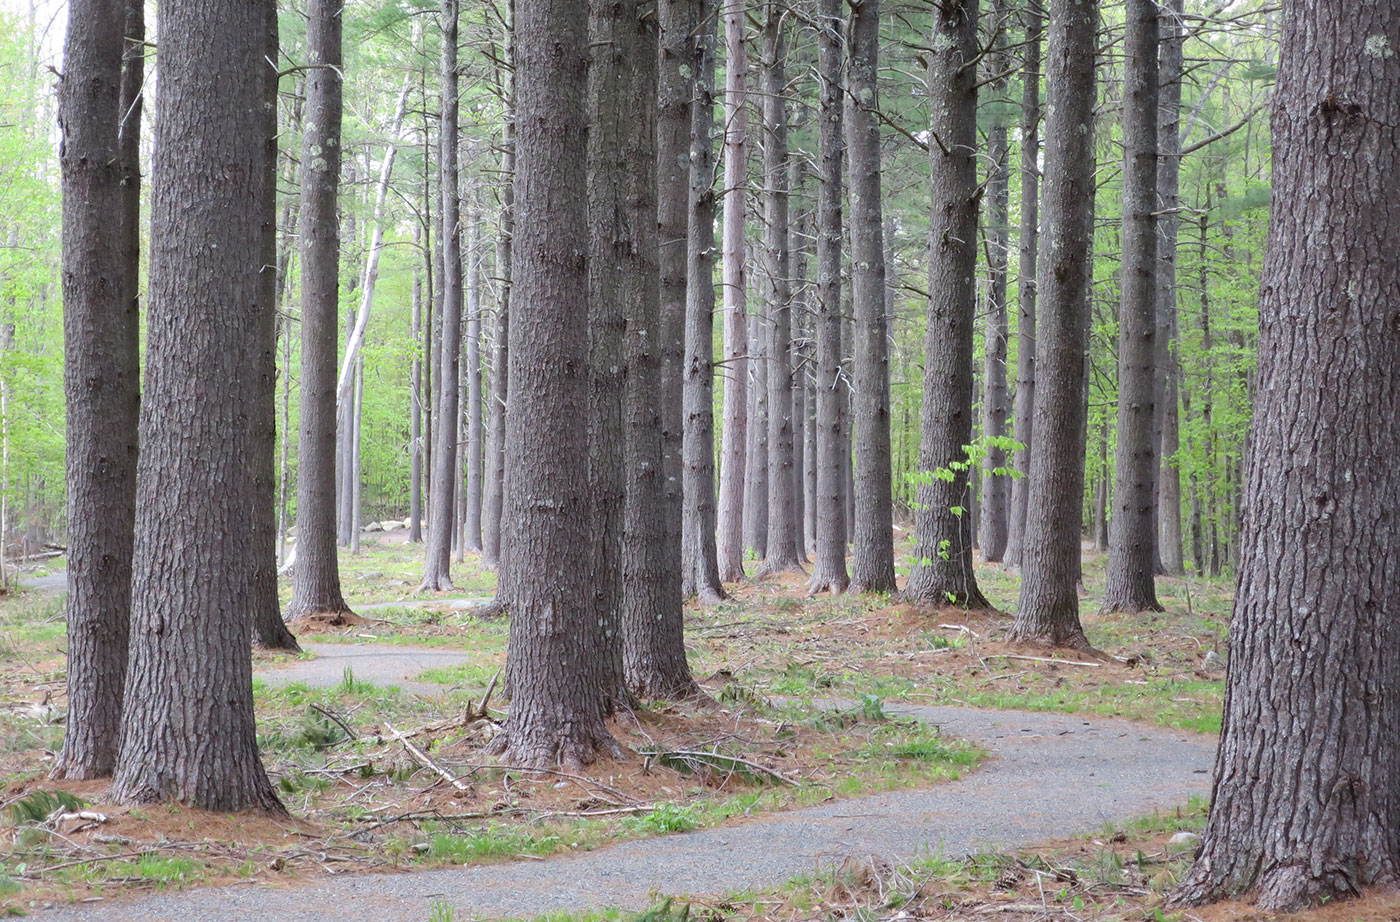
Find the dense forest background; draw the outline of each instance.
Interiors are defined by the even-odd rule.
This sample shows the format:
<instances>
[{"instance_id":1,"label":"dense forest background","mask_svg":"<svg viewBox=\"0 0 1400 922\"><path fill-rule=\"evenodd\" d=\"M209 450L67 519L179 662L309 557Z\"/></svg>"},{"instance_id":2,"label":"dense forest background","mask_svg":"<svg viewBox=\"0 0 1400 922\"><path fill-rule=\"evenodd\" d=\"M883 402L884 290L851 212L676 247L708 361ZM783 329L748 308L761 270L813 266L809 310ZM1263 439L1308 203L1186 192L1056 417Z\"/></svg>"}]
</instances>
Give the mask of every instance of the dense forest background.
<instances>
[{"instance_id":1,"label":"dense forest background","mask_svg":"<svg viewBox=\"0 0 1400 922\"><path fill-rule=\"evenodd\" d=\"M1255 303L1268 217L1271 150L1265 108L1275 72L1277 8L1261 2L1211 4L1187 3L1179 133L1182 150L1176 251L1177 316L1158 318L1169 340L1169 366L1179 374L1178 441L1163 463L1179 471L1184 566L1219 575L1235 558L1244 443L1251 412L1257 313ZM345 153L340 194L342 346L368 282L374 292L356 377L355 424L341 429L351 494L343 505L360 525L409 515L414 449L413 407L420 398L424 351L434 348L435 330L421 330L441 283L435 274L440 38L433 5L356 2L345 6ZM0 525L9 557L28 557L65 540L62 309L60 296L59 179L52 72L62 18L33 5L26 11L0 12ZM917 481L928 251L928 100L921 51L930 33L927 4L891 3L881 16L880 110L889 316L893 468L897 524L908 524ZM466 328L489 394L503 276L499 269L503 189L502 138L509 88L506 46L509 13L503 2L464 5L460 24L460 156L466 312L480 321ZM1115 444L1121 205L1122 6L1109 5L1102 11L1095 133L1097 147L1084 524L1085 538L1106 547ZM791 161L794 333L807 395L815 388L811 321L814 277L818 85L815 3L793 2L787 56ZM303 80L282 79L279 181L278 503L283 535L295 521L299 392L298 271L295 238ZM1017 15L993 8L981 21L986 45L1000 32L1010 66L980 90L978 118L981 182L993 171L989 136L1009 128L1009 181L1006 367L1014 390L1019 345L1015 319L1021 289L1023 40ZM980 401L989 320L997 311L985 210L978 247L977 394ZM280 12L284 69L304 61L304 15L292 4ZM718 194L749 196L749 216L761 216L762 163L751 143L749 184ZM728 375L719 364L714 395L717 429ZM383 242L374 279L365 274L377 231ZM395 151L384 194L379 194L381 167L390 148ZM722 41L715 85L722 100L726 63ZM759 246L761 220L748 225L749 247ZM749 285L762 285L762 259L754 259ZM721 324L715 323L714 353L722 357ZM751 125L762 123L751 91ZM722 131L723 106L715 105L716 132Z\"/></svg>"}]
</instances>

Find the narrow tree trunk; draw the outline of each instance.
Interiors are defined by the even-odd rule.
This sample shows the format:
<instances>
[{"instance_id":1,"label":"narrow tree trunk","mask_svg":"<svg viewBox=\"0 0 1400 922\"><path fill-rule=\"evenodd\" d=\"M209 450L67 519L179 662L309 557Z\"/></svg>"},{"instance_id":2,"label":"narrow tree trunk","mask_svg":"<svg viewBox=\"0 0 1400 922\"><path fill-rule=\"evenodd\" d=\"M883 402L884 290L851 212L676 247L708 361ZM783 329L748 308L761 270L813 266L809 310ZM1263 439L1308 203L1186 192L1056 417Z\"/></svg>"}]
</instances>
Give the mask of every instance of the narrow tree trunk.
<instances>
[{"instance_id":1,"label":"narrow tree trunk","mask_svg":"<svg viewBox=\"0 0 1400 922\"><path fill-rule=\"evenodd\" d=\"M52 773L55 778L87 779L110 775L117 757L129 636L139 394L137 274L139 167L136 151L140 121L139 106L124 123L122 116L134 99L129 87L141 84L141 33L129 51L122 37L141 4L99 0L76 0L70 5L63 78L59 86L63 256L64 360L67 431L66 473L69 552L67 617L69 710L63 747Z\"/></svg>"},{"instance_id":2,"label":"narrow tree trunk","mask_svg":"<svg viewBox=\"0 0 1400 922\"><path fill-rule=\"evenodd\" d=\"M896 587L894 566L888 339L888 321L885 308L885 271L882 219L880 132L877 118L878 100L879 0L852 1L848 35L849 58L845 119L851 211L854 394L851 404L849 433L854 457L852 526L853 544L852 588L859 592L894 592Z\"/></svg>"},{"instance_id":3,"label":"narrow tree trunk","mask_svg":"<svg viewBox=\"0 0 1400 922\"><path fill-rule=\"evenodd\" d=\"M454 521L453 506L457 449L458 382L461 342L462 288L462 262L460 246L460 196L458 184L458 0L442 0L440 16L443 39L441 75L442 106L439 127L440 209L443 270L440 349L441 362L438 375L437 426L429 504L429 531L421 591L439 591L453 589L450 573L450 552Z\"/></svg>"},{"instance_id":4,"label":"narrow tree trunk","mask_svg":"<svg viewBox=\"0 0 1400 922\"><path fill-rule=\"evenodd\" d=\"M977 176L975 163L977 82L973 60L978 52L978 0L953 0L935 11L933 51L929 56L929 82L931 97L931 199L929 260L931 265L925 346L924 393L915 525L915 554L904 596L914 602L982 609L991 607L977 585L973 567L973 495L966 446L972 442L973 394L973 336L976 307L974 276L976 261Z\"/></svg>"},{"instance_id":5,"label":"narrow tree trunk","mask_svg":"<svg viewBox=\"0 0 1400 922\"><path fill-rule=\"evenodd\" d=\"M724 185L722 243L723 338L725 375L716 544L719 575L725 583L743 579L746 458L748 435L748 400L747 285L744 244L747 174L747 54L743 2L725 2L722 11L725 26L726 74L724 101Z\"/></svg>"},{"instance_id":6,"label":"narrow tree trunk","mask_svg":"<svg viewBox=\"0 0 1400 922\"><path fill-rule=\"evenodd\" d=\"M768 373L768 340L762 300L754 298L747 324L747 336L750 374L749 385L747 463L748 478L745 499L745 545L761 560L766 554L769 521L768 484L769 474L768 429L769 407Z\"/></svg>"},{"instance_id":7,"label":"narrow tree trunk","mask_svg":"<svg viewBox=\"0 0 1400 922\"><path fill-rule=\"evenodd\" d=\"M682 562L683 576L688 576L689 592L708 605L726 597L719 575L717 558L713 404L714 250L715 195L714 186L714 109L715 51L718 9L716 0L700 0L692 66L698 78L692 104L687 286L686 351L684 370L684 494L688 544Z\"/></svg>"},{"instance_id":8,"label":"narrow tree trunk","mask_svg":"<svg viewBox=\"0 0 1400 922\"><path fill-rule=\"evenodd\" d=\"M1125 69L1123 207L1121 302L1119 318L1119 386L1114 489L1104 607L1105 611L1160 611L1154 584L1156 543L1155 498L1157 455L1154 437L1156 309L1158 54L1158 13L1154 0L1128 0L1125 39Z\"/></svg>"},{"instance_id":9,"label":"narrow tree trunk","mask_svg":"<svg viewBox=\"0 0 1400 922\"><path fill-rule=\"evenodd\" d=\"M293 443L293 431L291 427L292 357L292 336L293 322L290 309L286 307L286 297L299 218L299 195L286 195L278 224L282 232L278 247L275 304L278 315L282 318L281 334L282 364L280 375L282 386L279 467L277 534L277 561L280 569L288 561L287 540L291 484L290 448ZM305 90L304 78L299 78L294 89L288 125L293 132L300 133ZM288 152L281 154L287 169L283 175L288 187L296 182L296 158Z\"/></svg>"},{"instance_id":10,"label":"narrow tree trunk","mask_svg":"<svg viewBox=\"0 0 1400 922\"><path fill-rule=\"evenodd\" d=\"M1084 481L1085 430L1080 404L1083 387L1089 261L1083 255L1092 249L1091 201L1094 193L1094 74L1098 17L1097 4L1069 0L1054 0L1050 6L1046 73L1048 102L1045 137L1044 232L1040 235L1034 409L1035 451L1031 454L1022 565L1022 590L1010 638L1059 646L1089 647L1079 619L1080 532Z\"/></svg>"},{"instance_id":11,"label":"narrow tree trunk","mask_svg":"<svg viewBox=\"0 0 1400 922\"><path fill-rule=\"evenodd\" d=\"M992 21L989 27L996 30L986 68L992 73L992 123L988 131L988 156L986 235L990 275L984 351L982 437L986 444L982 467L982 484L978 522L983 560L990 562L1003 561L1009 530L1010 478L1007 474L1007 453L1004 446L1009 400L1007 370L1009 324L1007 314L1009 215L1009 146L1006 119L1006 75L1010 61L1005 49L1006 0L993 0L991 7Z\"/></svg>"},{"instance_id":12,"label":"narrow tree trunk","mask_svg":"<svg viewBox=\"0 0 1400 922\"><path fill-rule=\"evenodd\" d=\"M173 800L211 811L285 813L259 760L254 721L250 645L253 625L248 604L257 568L253 560L256 432L259 412L271 413L271 403L258 401L258 367L260 292L267 149L262 91L275 72L266 61L268 3L226 1L163 8L159 29L163 86L181 90L162 94L153 161L152 236L145 395L141 415L132 588L132 643L119 757L110 793L117 802L138 803ZM335 47L315 34L324 21L313 2L309 7L312 48ZM222 164L221 182L207 183L208 163Z\"/></svg>"},{"instance_id":13,"label":"narrow tree trunk","mask_svg":"<svg viewBox=\"0 0 1400 922\"><path fill-rule=\"evenodd\" d=\"M341 22L339 5L317 0L308 11L307 72L302 154L300 235L302 276L301 399L297 486L297 540L291 601L286 612L289 618L317 614L341 615L350 611L342 595L338 565L336 508L336 363L338 347L339 235L337 208L341 153L342 87Z\"/></svg>"},{"instance_id":14,"label":"narrow tree trunk","mask_svg":"<svg viewBox=\"0 0 1400 922\"><path fill-rule=\"evenodd\" d=\"M592 520L588 484L588 365L588 298L586 165L579 152L586 149L588 32L585 5L572 0L516 0L516 108L517 112L516 253L512 299L522 306L511 323L511 405L507 413L506 455L513 460L507 491L508 583L511 622L506 681L512 697L509 719L493 745L507 763L575 770L602 753L621 754L603 722L609 697L599 674L606 638L586 594L581 594L591 563Z\"/></svg>"},{"instance_id":15,"label":"narrow tree trunk","mask_svg":"<svg viewBox=\"0 0 1400 922\"><path fill-rule=\"evenodd\" d=\"M504 179L501 190L501 205L497 243L496 262L501 277L491 364L490 395L487 435L488 444L487 485L483 502L483 562L487 567L500 565L504 525L502 514L506 476L505 433L509 370L509 319L513 289L513 239L515 144L514 117L514 55L513 24L507 24L505 39L505 59L511 66L506 69L506 108L501 149L501 169Z\"/></svg>"},{"instance_id":16,"label":"narrow tree trunk","mask_svg":"<svg viewBox=\"0 0 1400 922\"><path fill-rule=\"evenodd\" d=\"M1157 497L1159 558L1167 575L1184 574L1181 508L1181 480L1178 462L1180 367L1178 358L1177 325L1176 254L1179 223L1180 111L1183 72L1184 0L1171 0L1162 6L1160 22L1163 37L1160 48L1161 82L1158 113L1158 208L1156 312L1159 360L1162 364L1163 388L1162 392L1160 462Z\"/></svg>"},{"instance_id":17,"label":"narrow tree trunk","mask_svg":"<svg viewBox=\"0 0 1400 922\"><path fill-rule=\"evenodd\" d=\"M476 189L474 185L469 196L466 298L467 325L466 348L466 375L467 409L465 505L464 532L462 550L477 552L482 551L483 441L481 338L481 311L480 278L481 272L480 231L481 217Z\"/></svg>"},{"instance_id":18,"label":"narrow tree trunk","mask_svg":"<svg viewBox=\"0 0 1400 922\"><path fill-rule=\"evenodd\" d=\"M362 419L364 378L363 373L363 357L359 356L355 364L353 398L350 414L351 426L350 436L347 440L349 447L347 484L349 493L351 514L349 550L352 555L358 555L360 551L362 505Z\"/></svg>"},{"instance_id":19,"label":"narrow tree trunk","mask_svg":"<svg viewBox=\"0 0 1400 922\"><path fill-rule=\"evenodd\" d=\"M1022 80L1021 151L1021 217L1019 241L1018 312L1017 337L1017 379L1013 409L1013 437L1022 447L1015 452L1013 467L1021 476L1012 480L1007 549L1002 560L1007 567L1020 567L1023 553L1029 483L1029 469L1033 446L1033 411L1035 387L1036 319L1036 281L1039 220L1040 88L1041 45L1044 20L1040 7L1028 3L1021 13L1024 29Z\"/></svg>"},{"instance_id":20,"label":"narrow tree trunk","mask_svg":"<svg viewBox=\"0 0 1400 922\"><path fill-rule=\"evenodd\" d=\"M813 215L810 210L802 213L797 220L789 222L796 227L789 235L790 287L790 357L792 377L793 499L793 537L799 563L809 563L805 550L806 487L805 482L806 460L806 423L805 382L807 374L806 344L808 337L806 322L810 312L810 288L807 278ZM789 157L789 178L790 200L800 200L802 183L806 165L803 157Z\"/></svg>"},{"instance_id":21,"label":"narrow tree trunk","mask_svg":"<svg viewBox=\"0 0 1400 922\"><path fill-rule=\"evenodd\" d=\"M423 420L425 408L423 398L423 371L426 357L419 347L424 319L421 269L416 264L413 273L411 331L414 348L410 377L410 488L409 543L419 543L422 539L422 518ZM414 225L414 247L422 247L421 227Z\"/></svg>"},{"instance_id":22,"label":"narrow tree trunk","mask_svg":"<svg viewBox=\"0 0 1400 922\"><path fill-rule=\"evenodd\" d=\"M791 342L791 308L789 234L789 190L783 25L784 4L779 0L768 0L763 34L764 126L764 231L765 275L764 298L768 320L767 379L768 391L768 490L767 541L759 573L760 577L800 569L796 535L792 532L795 519Z\"/></svg>"},{"instance_id":23,"label":"narrow tree trunk","mask_svg":"<svg viewBox=\"0 0 1400 922\"><path fill-rule=\"evenodd\" d=\"M844 155L841 14L843 0L822 0L818 22L820 99L818 153L819 172L817 232L816 337L816 550L809 592L844 592L849 583L846 565L845 492L848 465L844 447L842 397L845 384L841 377L842 344L841 287L842 204Z\"/></svg>"},{"instance_id":24,"label":"narrow tree trunk","mask_svg":"<svg viewBox=\"0 0 1400 922\"><path fill-rule=\"evenodd\" d=\"M1189 903L1252 895L1263 909L1291 911L1400 882L1400 790L1394 769L1400 756L1400 545L1395 511L1400 505L1400 427L1400 343L1395 306L1400 284L1400 155L1394 128L1400 120L1400 11L1392 5L1303 3L1293 6L1284 28L1272 117L1274 208L1261 283L1258 387L1249 451L1238 591L1235 597L1223 731L1216 761L1213 801L1200 854L1176 896Z\"/></svg>"},{"instance_id":25,"label":"narrow tree trunk","mask_svg":"<svg viewBox=\"0 0 1400 922\"><path fill-rule=\"evenodd\" d=\"M654 153L641 136L631 142L636 157L653 152L654 173L638 165L634 183L653 175L659 238L650 238L651 201L635 189L630 194L639 201L629 215L645 251L660 254L655 270L648 265L637 275L637 282L656 282L657 299L640 290L627 302L626 367L626 439L629 452L626 519L623 555L623 662L628 686L640 699L683 698L700 694L687 665L683 639L680 542L680 420L667 421L671 410L678 410L681 396L680 340L684 340L687 229L690 175L689 156L693 51L690 42L695 10L690 0L664 0L659 5L660 38L643 29L634 40L636 56L653 55L657 70L636 62L627 118L634 130L657 126ZM648 95L644 86L655 85L657 104L655 119L636 101Z\"/></svg>"}]
</instances>

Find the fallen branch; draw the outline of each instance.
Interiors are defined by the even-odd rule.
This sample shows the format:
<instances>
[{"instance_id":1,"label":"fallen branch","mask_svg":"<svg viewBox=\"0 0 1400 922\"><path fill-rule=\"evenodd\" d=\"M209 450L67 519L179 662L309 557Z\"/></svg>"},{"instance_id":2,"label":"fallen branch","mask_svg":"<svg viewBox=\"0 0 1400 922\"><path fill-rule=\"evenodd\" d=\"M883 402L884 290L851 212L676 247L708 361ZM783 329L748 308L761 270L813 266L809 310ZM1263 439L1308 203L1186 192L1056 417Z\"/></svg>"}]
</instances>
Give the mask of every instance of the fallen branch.
<instances>
[{"instance_id":1,"label":"fallen branch","mask_svg":"<svg viewBox=\"0 0 1400 922\"><path fill-rule=\"evenodd\" d=\"M986 658L1004 658L1047 663L1099 668L1103 663L1079 661L1074 661L1050 658L1011 654L988 654Z\"/></svg>"},{"instance_id":2,"label":"fallen branch","mask_svg":"<svg viewBox=\"0 0 1400 922\"><path fill-rule=\"evenodd\" d=\"M742 765L767 775L786 784L796 787L802 787L801 783L775 770L752 761L715 752L687 750L669 750L665 751L643 751L638 753L644 757L653 758L673 757L707 763L717 760L729 763L733 766Z\"/></svg>"},{"instance_id":3,"label":"fallen branch","mask_svg":"<svg viewBox=\"0 0 1400 922\"><path fill-rule=\"evenodd\" d=\"M457 789L465 792L471 790L469 786L444 769L410 742L408 738L400 733L386 721L384 725L391 735L391 739L399 741L414 759L437 774Z\"/></svg>"}]
</instances>

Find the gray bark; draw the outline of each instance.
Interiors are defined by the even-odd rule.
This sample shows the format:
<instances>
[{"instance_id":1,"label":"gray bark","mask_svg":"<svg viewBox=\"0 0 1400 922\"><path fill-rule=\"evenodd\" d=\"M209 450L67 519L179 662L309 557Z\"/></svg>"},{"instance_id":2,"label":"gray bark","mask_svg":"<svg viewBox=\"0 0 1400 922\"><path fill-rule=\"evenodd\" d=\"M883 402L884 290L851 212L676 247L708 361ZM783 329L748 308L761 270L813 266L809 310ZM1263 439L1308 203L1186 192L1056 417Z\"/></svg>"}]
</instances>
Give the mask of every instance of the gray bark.
<instances>
[{"instance_id":1,"label":"gray bark","mask_svg":"<svg viewBox=\"0 0 1400 922\"><path fill-rule=\"evenodd\" d=\"M1394 509L1400 508L1400 427L1400 339L1396 308L1400 292L1400 149L1394 140L1400 105L1400 11L1392 4L1327 5L1314 0L1294 5L1285 21L1272 117L1274 206L1261 283L1257 402L1249 442L1239 576L1232 620L1224 724L1216 762L1213 800L1200 855L1176 895L1183 903L1251 896L1265 910L1294 910L1357 894L1372 885L1395 887L1400 874L1400 626L1400 541Z\"/></svg>"},{"instance_id":2,"label":"gray bark","mask_svg":"<svg viewBox=\"0 0 1400 922\"><path fill-rule=\"evenodd\" d=\"M1050 5L1046 61L1047 109L1042 218L1037 284L1036 376L1034 406L1035 449L1030 458L1026 524L1022 560L1022 589L1010 638L1059 646L1089 646L1080 623L1078 590L1085 439L1080 403L1083 387L1089 263L1084 254L1092 250L1091 202L1094 194L1094 74L1098 16L1097 5L1076 0L1056 0Z\"/></svg>"},{"instance_id":3,"label":"gray bark","mask_svg":"<svg viewBox=\"0 0 1400 922\"><path fill-rule=\"evenodd\" d=\"M1180 112L1184 59L1184 0L1169 0L1161 6L1160 89L1158 113L1159 160L1157 165L1158 207L1156 315L1159 371L1163 385L1158 409L1161 417L1157 506L1159 558L1167 575L1184 574L1181 508L1181 481L1178 463L1180 367L1176 337L1177 319L1176 255L1179 224Z\"/></svg>"}]
</instances>

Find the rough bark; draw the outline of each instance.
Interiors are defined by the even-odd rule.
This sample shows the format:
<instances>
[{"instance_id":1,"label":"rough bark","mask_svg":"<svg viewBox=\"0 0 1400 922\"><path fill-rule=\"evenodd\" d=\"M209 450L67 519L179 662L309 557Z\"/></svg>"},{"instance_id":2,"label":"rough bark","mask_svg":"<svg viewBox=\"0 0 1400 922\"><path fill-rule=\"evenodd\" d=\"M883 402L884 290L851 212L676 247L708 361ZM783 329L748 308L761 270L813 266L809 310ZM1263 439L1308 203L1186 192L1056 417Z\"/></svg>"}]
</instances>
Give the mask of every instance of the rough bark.
<instances>
[{"instance_id":1,"label":"rough bark","mask_svg":"<svg viewBox=\"0 0 1400 922\"><path fill-rule=\"evenodd\" d=\"M1044 18L1037 4L1027 4L1020 14L1024 25L1022 80L1021 129L1021 220L1020 224L1017 332L1017 378L1013 409L1013 437L1022 447L1014 453L1013 468L1022 475L1012 481L1007 547L1002 560L1007 567L1019 567L1022 563L1029 484L1029 470L1033 447L1033 411L1036 375L1036 285L1039 208L1040 95L1041 47Z\"/></svg>"},{"instance_id":2,"label":"rough bark","mask_svg":"<svg viewBox=\"0 0 1400 922\"><path fill-rule=\"evenodd\" d=\"M452 590L450 554L454 520L453 506L457 452L458 378L461 358L462 274L458 156L458 0L442 0L440 18L443 35L441 70L441 113L439 123L439 157L442 264L442 300L436 409L438 422L432 456L433 472L429 490L428 535L424 573L420 591Z\"/></svg>"},{"instance_id":3,"label":"rough bark","mask_svg":"<svg viewBox=\"0 0 1400 922\"><path fill-rule=\"evenodd\" d=\"M1158 50L1158 15L1155 0L1127 0L1125 43L1123 130L1124 145L1122 263L1118 351L1118 407L1113 505L1109 526L1109 555L1104 605L1105 611L1160 611L1154 584L1156 546L1155 497L1158 452L1154 436L1156 321Z\"/></svg>"},{"instance_id":4,"label":"rough bark","mask_svg":"<svg viewBox=\"0 0 1400 922\"><path fill-rule=\"evenodd\" d=\"M1084 485L1085 430L1079 402L1083 386L1089 262L1083 256L1091 247L1090 202L1094 192L1094 71L1098 20L1097 5L1076 0L1055 0L1049 8L1049 29L1046 59L1047 108L1042 219L1037 284L1036 374L1034 404L1035 449L1030 458L1026 524L1022 560L1022 590L1010 638L1056 646L1089 647L1080 622L1078 590L1081 510Z\"/></svg>"},{"instance_id":5,"label":"rough bark","mask_svg":"<svg viewBox=\"0 0 1400 922\"><path fill-rule=\"evenodd\" d=\"M930 271L919 470L921 474L915 509L915 553L904 597L919 603L983 609L991 607L979 589L973 568L972 487L966 449L972 440L973 392L973 336L976 308L974 281L978 198L976 164L977 77L973 61L978 52L978 0L955 0L934 11L933 51L929 56L929 84L931 97L931 197L929 253Z\"/></svg>"},{"instance_id":6,"label":"rough bark","mask_svg":"<svg viewBox=\"0 0 1400 922\"><path fill-rule=\"evenodd\" d=\"M1400 641L1400 547L1395 509L1400 508L1400 429L1392 423L1400 414L1400 189L1393 180L1400 168L1400 57L1400 9L1375 2L1339 6L1312 1L1295 4L1284 24L1272 118L1274 206L1261 283L1258 388L1250 443L1238 587L1232 620L1224 725L1216 762L1214 796L1200 854L1176 896L1182 903L1251 896L1266 910L1294 910L1400 881Z\"/></svg>"},{"instance_id":7,"label":"rough bark","mask_svg":"<svg viewBox=\"0 0 1400 922\"><path fill-rule=\"evenodd\" d=\"M663 518L664 531L661 545L667 565L660 574L662 610L652 614L670 618L681 607L683 488L683 376L687 281L687 249L689 214L691 106L695 83L690 35L696 24L694 0L658 0L656 11L660 28L657 88L657 215L659 239L659 323L655 328L659 351L659 385L653 396L659 403L662 456L661 460L662 492L658 512Z\"/></svg>"},{"instance_id":8,"label":"rough bark","mask_svg":"<svg viewBox=\"0 0 1400 922\"><path fill-rule=\"evenodd\" d=\"M880 132L877 118L878 100L879 0L852 1L848 32L849 56L845 118L849 185L853 327L853 386L848 431L854 457L851 527L853 550L851 589L858 592L893 592L897 588L894 570L888 338L888 320L885 308L885 271L882 218Z\"/></svg>"},{"instance_id":9,"label":"rough bark","mask_svg":"<svg viewBox=\"0 0 1400 922\"><path fill-rule=\"evenodd\" d=\"M1158 359L1162 384L1159 412L1161 416L1157 505L1159 558L1166 575L1184 574L1181 508L1181 479L1178 465L1180 368L1176 339L1177 317L1176 254L1180 217L1178 212L1181 147L1179 135L1181 95L1184 61L1184 0L1167 0L1160 11L1160 91L1158 109L1159 158L1157 167L1158 201L1156 308Z\"/></svg>"},{"instance_id":10,"label":"rough bark","mask_svg":"<svg viewBox=\"0 0 1400 922\"><path fill-rule=\"evenodd\" d=\"M312 614L342 615L350 611L342 595L338 565L336 514L336 364L338 347L339 233L337 206L341 156L342 86L341 18L338 5L320 0L308 8L306 100L303 133L300 224L302 310L301 327L301 399L297 487L297 543L288 618Z\"/></svg>"},{"instance_id":11,"label":"rough bark","mask_svg":"<svg viewBox=\"0 0 1400 922\"><path fill-rule=\"evenodd\" d=\"M610 697L609 707L630 705L623 669L622 615L624 584L625 523L634 510L628 496L628 479L639 473L650 474L653 484L660 459L660 441L655 426L636 435L624 426L625 388L632 384L632 368L625 366L624 343L627 322L651 322L642 329L655 329L657 300L654 107L648 111L655 87L655 26L641 21L637 1L590 3L589 44L593 51L588 70L589 116L588 120L589 328L589 498L593 514L591 573L586 585L602 631L601 680ZM649 547L633 549L635 555L665 566L654 534ZM655 491L639 511L651 521L659 521ZM651 453L635 454L640 442L650 441ZM649 383L655 387L654 367Z\"/></svg>"},{"instance_id":12,"label":"rough bark","mask_svg":"<svg viewBox=\"0 0 1400 922\"><path fill-rule=\"evenodd\" d=\"M743 3L727 2L722 11L725 26L726 76L724 99L724 184L722 238L722 261L724 385L716 544L719 576L725 583L744 579L744 531L749 369L747 335L747 284L744 244L747 174L747 56Z\"/></svg>"},{"instance_id":13,"label":"rough bark","mask_svg":"<svg viewBox=\"0 0 1400 922\"><path fill-rule=\"evenodd\" d=\"M157 35L162 54L161 101L152 172L152 234L145 392L141 414L132 590L132 642L118 761L110 794L120 803L174 800L208 810L284 813L259 760L254 721L251 668L252 619L247 604L253 585L254 489L255 411L259 380L259 276L266 194L263 88L274 72L266 63L267 3L204 0L163 8Z\"/></svg>"},{"instance_id":14,"label":"rough bark","mask_svg":"<svg viewBox=\"0 0 1400 922\"><path fill-rule=\"evenodd\" d=\"M819 172L817 232L816 333L816 545L813 571L808 589L811 594L827 591L840 594L848 587L844 501L846 475L841 400L842 319L841 315L842 207L844 155L841 15L843 0L822 0L818 22L820 99L818 149Z\"/></svg>"},{"instance_id":15,"label":"rough bark","mask_svg":"<svg viewBox=\"0 0 1400 922\"><path fill-rule=\"evenodd\" d=\"M76 0L70 5L63 78L59 87L63 257L64 357L67 435L66 472L69 545L67 618L69 711L63 747L52 776L79 779L108 776L115 765L127 667L139 397L135 263L128 248L139 238L123 185L128 181L139 186L139 161L129 158L139 129L139 109L123 127L125 30L129 7L121 0Z\"/></svg>"},{"instance_id":16,"label":"rough bark","mask_svg":"<svg viewBox=\"0 0 1400 922\"><path fill-rule=\"evenodd\" d=\"M673 328L676 318L684 325L689 184L690 95L692 6L689 0L665 0L659 7L660 38L650 29L638 29L634 43L637 56L650 55L654 65L636 63L633 88L625 118L634 129L656 125L655 147L639 136L630 143L636 157L652 154L652 171L636 163L635 183L651 177L655 198L638 189L628 217L635 230L637 281L654 283L655 295L640 290L626 303L626 381L627 502L623 552L623 662L628 687L642 700L690 697L698 693L684 651L679 520L679 466L671 467L667 416L673 395L679 402L680 368L668 378L667 363L682 358L674 353ZM655 115L639 100L647 95L643 87L657 87ZM675 444L674 460L679 462L680 444ZM679 309L680 318L665 316Z\"/></svg>"},{"instance_id":17,"label":"rough bark","mask_svg":"<svg viewBox=\"0 0 1400 922\"><path fill-rule=\"evenodd\" d=\"M1004 557L1009 531L1010 478L1006 473L1007 453L1001 441L1005 438L1010 397L1007 384L1007 369L1009 324L1007 313L1009 223L1009 150L1005 100L1010 59L1005 48L1006 0L992 0L990 28L995 30L986 63L993 79L990 85L992 107L987 149L990 162L987 182L985 232L989 269L988 309L985 321L982 415L982 437L987 444L981 470L982 484L978 516L980 545L985 562L1001 562Z\"/></svg>"},{"instance_id":18,"label":"rough bark","mask_svg":"<svg viewBox=\"0 0 1400 922\"><path fill-rule=\"evenodd\" d=\"M511 322L511 404L507 413L506 454L514 460L507 487L508 588L512 616L505 678L512 697L509 718L493 746L508 763L573 770L594 760L600 753L621 754L603 722L609 699L600 670L605 640L588 594L578 592L587 580L591 559L592 516L589 502L587 425L589 374L586 163L577 153L586 149L588 24L585 5L571 0L517 0L515 22L517 136L516 141L514 303L522 306Z\"/></svg>"},{"instance_id":19,"label":"rough bark","mask_svg":"<svg viewBox=\"0 0 1400 922\"><path fill-rule=\"evenodd\" d=\"M747 477L744 507L745 545L761 560L766 554L769 523L768 483L769 441L768 339L762 298L752 299L747 324L747 348L750 372L747 417Z\"/></svg>"},{"instance_id":20,"label":"rough bark","mask_svg":"<svg viewBox=\"0 0 1400 922\"><path fill-rule=\"evenodd\" d=\"M694 42L692 68L698 77L691 108L691 150L687 263L687 290L684 379L683 493L688 527L682 529L686 539L682 561L683 596L693 595L709 605L726 597L718 571L716 539L717 525L714 456L713 378L715 216L714 95L717 18L717 0L700 0L697 7L698 24Z\"/></svg>"},{"instance_id":21,"label":"rough bark","mask_svg":"<svg viewBox=\"0 0 1400 922\"><path fill-rule=\"evenodd\" d=\"M762 68L764 93L763 198L764 299L768 320L767 378L768 394L768 523L766 547L759 570L761 576L801 570L798 534L794 533L795 512L794 443L792 398L790 253L789 246L789 185L783 25L784 4L779 0L768 0L763 35Z\"/></svg>"}]
</instances>

